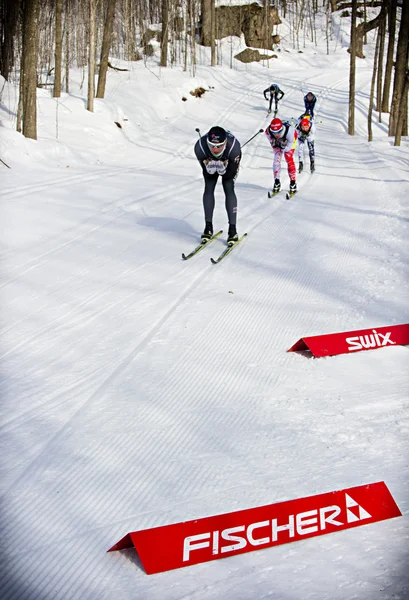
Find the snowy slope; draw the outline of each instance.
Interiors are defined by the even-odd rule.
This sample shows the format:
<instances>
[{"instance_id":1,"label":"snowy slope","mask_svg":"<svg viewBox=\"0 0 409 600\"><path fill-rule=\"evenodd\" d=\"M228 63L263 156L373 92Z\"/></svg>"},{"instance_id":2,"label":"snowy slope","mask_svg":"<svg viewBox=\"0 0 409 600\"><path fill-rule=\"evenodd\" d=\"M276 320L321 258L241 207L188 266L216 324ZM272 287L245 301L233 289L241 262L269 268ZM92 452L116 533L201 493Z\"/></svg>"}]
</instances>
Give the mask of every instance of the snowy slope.
<instances>
[{"instance_id":1,"label":"snowy slope","mask_svg":"<svg viewBox=\"0 0 409 600\"><path fill-rule=\"evenodd\" d=\"M2 240L1 251L1 353L2 375L1 465L3 598L10 600L139 598L173 600L253 599L300 600L402 600L409 597L408 563L408 347L398 347L316 360L285 352L299 337L408 322L408 228L409 164L408 139L397 149L386 136L387 124L374 123L374 143L366 142L366 111L372 64L362 61L358 64L357 133L347 136L348 56L343 45L335 40L329 57L323 39L318 47L281 53L270 69L260 64L213 68L199 66L194 78L177 68L165 70L133 63L125 73L110 72L106 97L91 115L84 109L84 89L56 101L43 91L39 96L39 140L25 140L13 131L13 89L2 95L0 157L12 167L1 171ZM325 536L147 577L133 551L105 552L127 532L307 496L385 480L404 517ZM237 187L239 202L238 233L248 232L248 239L217 267L208 260L223 249L223 237L188 263L180 255L195 246L203 226L201 172L193 153L197 126L203 132L216 123L232 130L242 143L268 124L262 91L274 78L286 93L279 116L296 118L302 110L302 95L310 88L318 97L317 171L312 177L308 170L298 177L299 195L287 202L283 193L270 201L265 193L272 183L272 153L262 133L245 147ZM217 189L215 227L227 228L221 185ZM188 94L197 84L210 90L199 100ZM283 163L282 180L285 188L289 181Z\"/></svg>"}]
</instances>

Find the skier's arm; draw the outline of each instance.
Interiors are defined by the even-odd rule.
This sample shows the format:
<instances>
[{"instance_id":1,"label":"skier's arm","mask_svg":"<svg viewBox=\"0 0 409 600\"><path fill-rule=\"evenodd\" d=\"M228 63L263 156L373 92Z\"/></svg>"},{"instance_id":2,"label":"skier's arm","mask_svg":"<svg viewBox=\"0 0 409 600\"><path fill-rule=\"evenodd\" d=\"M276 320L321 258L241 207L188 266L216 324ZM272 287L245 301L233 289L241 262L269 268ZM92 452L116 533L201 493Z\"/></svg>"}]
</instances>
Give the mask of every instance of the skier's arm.
<instances>
[{"instance_id":1,"label":"skier's arm","mask_svg":"<svg viewBox=\"0 0 409 600\"><path fill-rule=\"evenodd\" d=\"M241 151L241 147L237 139L235 139L228 158L228 164L225 175L225 179L235 178L238 172L239 167L242 155Z\"/></svg>"},{"instance_id":2,"label":"skier's arm","mask_svg":"<svg viewBox=\"0 0 409 600\"><path fill-rule=\"evenodd\" d=\"M206 143L206 139L205 136L196 142L194 149L196 157L202 169L204 175L209 174L215 174L216 170L214 163L210 158L209 160L203 148L203 143Z\"/></svg>"},{"instance_id":3,"label":"skier's arm","mask_svg":"<svg viewBox=\"0 0 409 600\"><path fill-rule=\"evenodd\" d=\"M287 142L284 148L284 153L288 152L291 150L296 148L297 140L298 135L294 127L290 127L287 133L287 137L286 138Z\"/></svg>"}]
</instances>

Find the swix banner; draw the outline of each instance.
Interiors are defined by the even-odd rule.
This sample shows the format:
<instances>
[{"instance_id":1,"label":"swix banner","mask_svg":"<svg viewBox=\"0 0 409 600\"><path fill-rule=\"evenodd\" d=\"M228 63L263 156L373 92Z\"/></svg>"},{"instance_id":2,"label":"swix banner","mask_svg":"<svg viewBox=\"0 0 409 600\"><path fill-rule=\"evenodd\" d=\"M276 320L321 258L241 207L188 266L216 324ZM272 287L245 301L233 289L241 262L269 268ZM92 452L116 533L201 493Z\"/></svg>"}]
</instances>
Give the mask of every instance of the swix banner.
<instances>
[{"instance_id":1,"label":"swix banner","mask_svg":"<svg viewBox=\"0 0 409 600\"><path fill-rule=\"evenodd\" d=\"M401 324L373 329L358 330L341 333L335 333L316 336L304 337L297 341L287 352L299 352L308 351L312 353L314 357L332 356L347 353L353 353L365 350L371 350L398 345L405 345L409 344L409 324Z\"/></svg>"},{"instance_id":2,"label":"swix banner","mask_svg":"<svg viewBox=\"0 0 409 600\"><path fill-rule=\"evenodd\" d=\"M134 546L147 574L152 574L248 552L297 541L307 538L331 533L341 530L400 516L402 515L384 481L322 494L205 518L133 532L129 533L110 549L109 552Z\"/></svg>"}]
</instances>

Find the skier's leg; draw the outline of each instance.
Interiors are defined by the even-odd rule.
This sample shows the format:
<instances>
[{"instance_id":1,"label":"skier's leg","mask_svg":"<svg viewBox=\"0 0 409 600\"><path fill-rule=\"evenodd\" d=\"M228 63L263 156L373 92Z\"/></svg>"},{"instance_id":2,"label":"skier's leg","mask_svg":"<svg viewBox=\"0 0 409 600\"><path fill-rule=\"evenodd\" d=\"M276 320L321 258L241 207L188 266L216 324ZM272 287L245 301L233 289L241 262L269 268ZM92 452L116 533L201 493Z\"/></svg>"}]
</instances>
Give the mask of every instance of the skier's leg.
<instances>
[{"instance_id":1,"label":"skier's leg","mask_svg":"<svg viewBox=\"0 0 409 600\"><path fill-rule=\"evenodd\" d=\"M236 225L237 215L237 199L235 191L235 182L234 178L226 179L222 178L222 183L225 195L225 205L228 218L229 225Z\"/></svg>"},{"instance_id":2,"label":"skier's leg","mask_svg":"<svg viewBox=\"0 0 409 600\"><path fill-rule=\"evenodd\" d=\"M302 136L299 136L297 140L298 150L298 158L299 162L303 162L304 160L304 154L305 148L304 144L305 140Z\"/></svg>"},{"instance_id":3,"label":"skier's leg","mask_svg":"<svg viewBox=\"0 0 409 600\"><path fill-rule=\"evenodd\" d=\"M203 202L205 221L208 222L213 222L213 215L215 204L215 199L214 192L218 177L217 173L213 175L206 174L204 175L205 185L203 196Z\"/></svg>"},{"instance_id":4,"label":"skier's leg","mask_svg":"<svg viewBox=\"0 0 409 600\"><path fill-rule=\"evenodd\" d=\"M309 155L310 161L310 162L314 162L315 160L315 149L314 140L308 140Z\"/></svg>"},{"instance_id":5,"label":"skier's leg","mask_svg":"<svg viewBox=\"0 0 409 600\"><path fill-rule=\"evenodd\" d=\"M273 173L274 179L280 179L281 167L281 163L283 151L281 148L273 148L274 157L273 160Z\"/></svg>"},{"instance_id":6,"label":"skier's leg","mask_svg":"<svg viewBox=\"0 0 409 600\"><path fill-rule=\"evenodd\" d=\"M291 182L296 180L296 167L294 161L293 154L294 156L294 149L292 149L285 153L284 152L284 156L287 163L288 170L288 174L290 178Z\"/></svg>"}]
</instances>

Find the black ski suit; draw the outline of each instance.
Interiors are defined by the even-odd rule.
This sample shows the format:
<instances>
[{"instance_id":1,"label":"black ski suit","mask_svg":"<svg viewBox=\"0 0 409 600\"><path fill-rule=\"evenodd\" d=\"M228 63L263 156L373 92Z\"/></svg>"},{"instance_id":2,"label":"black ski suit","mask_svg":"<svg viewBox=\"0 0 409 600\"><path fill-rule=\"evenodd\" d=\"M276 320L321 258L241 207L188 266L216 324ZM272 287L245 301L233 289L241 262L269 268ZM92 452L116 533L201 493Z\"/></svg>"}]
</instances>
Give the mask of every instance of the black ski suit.
<instances>
[{"instance_id":1,"label":"black ski suit","mask_svg":"<svg viewBox=\"0 0 409 600\"><path fill-rule=\"evenodd\" d=\"M205 222L212 222L215 203L215 198L214 193L219 174L222 178L222 183L225 195L225 205L228 217L229 224L236 225L237 213L237 199L234 187L239 168L241 157L241 147L239 141L229 132L227 132L227 141L226 146L222 154L216 158L211 153L207 141L207 135L203 136L196 142L194 150L197 158L202 168L205 185L203 197L203 203L205 218Z\"/></svg>"}]
</instances>

